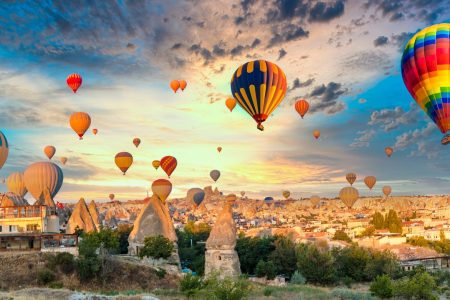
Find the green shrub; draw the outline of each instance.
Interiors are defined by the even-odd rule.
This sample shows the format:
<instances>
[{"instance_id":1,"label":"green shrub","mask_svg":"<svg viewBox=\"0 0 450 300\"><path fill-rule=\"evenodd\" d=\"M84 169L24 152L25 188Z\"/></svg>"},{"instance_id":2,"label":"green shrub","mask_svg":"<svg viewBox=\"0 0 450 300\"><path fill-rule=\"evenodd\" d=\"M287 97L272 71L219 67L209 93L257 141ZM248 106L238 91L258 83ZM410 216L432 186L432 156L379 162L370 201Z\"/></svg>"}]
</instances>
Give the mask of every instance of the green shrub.
<instances>
[{"instance_id":1,"label":"green shrub","mask_svg":"<svg viewBox=\"0 0 450 300\"><path fill-rule=\"evenodd\" d=\"M49 285L50 288L55 289L60 289L64 287L63 283L61 282L51 282Z\"/></svg>"},{"instance_id":2,"label":"green shrub","mask_svg":"<svg viewBox=\"0 0 450 300\"><path fill-rule=\"evenodd\" d=\"M164 278L167 273L165 269L161 268L159 268L156 270L156 274L160 279Z\"/></svg>"},{"instance_id":3,"label":"green shrub","mask_svg":"<svg viewBox=\"0 0 450 300\"><path fill-rule=\"evenodd\" d=\"M305 284L306 282L306 280L304 276L297 270L298 271L295 271L291 278L290 283L293 284Z\"/></svg>"},{"instance_id":4,"label":"green shrub","mask_svg":"<svg viewBox=\"0 0 450 300\"><path fill-rule=\"evenodd\" d=\"M45 285L55 280L56 276L54 272L47 268L42 268L44 269L40 269L37 274L37 280L39 284L44 285Z\"/></svg>"},{"instance_id":5,"label":"green shrub","mask_svg":"<svg viewBox=\"0 0 450 300\"><path fill-rule=\"evenodd\" d=\"M338 299L343 300L370 300L374 299L370 294L366 292L358 291L347 289L340 288L336 288L331 291L331 296Z\"/></svg>"},{"instance_id":6,"label":"green shrub","mask_svg":"<svg viewBox=\"0 0 450 300\"><path fill-rule=\"evenodd\" d=\"M212 299L223 300L238 300L246 298L250 290L250 285L248 280L240 278L236 279L228 277L221 279L216 275L213 275L206 280L206 284L209 294Z\"/></svg>"},{"instance_id":7,"label":"green shrub","mask_svg":"<svg viewBox=\"0 0 450 300\"><path fill-rule=\"evenodd\" d=\"M267 296L265 297L271 296L273 292L273 288L269 287L265 287L263 292L264 296Z\"/></svg>"},{"instance_id":8,"label":"green shrub","mask_svg":"<svg viewBox=\"0 0 450 300\"><path fill-rule=\"evenodd\" d=\"M74 256L70 253L64 252L60 252L62 253L58 253L55 257L55 262L56 264L63 273L68 274L72 273L74 271L75 267L75 263Z\"/></svg>"},{"instance_id":9,"label":"green shrub","mask_svg":"<svg viewBox=\"0 0 450 300\"><path fill-rule=\"evenodd\" d=\"M350 277L347 276L342 279L342 283L348 288L351 288L351 286L354 282L354 279Z\"/></svg>"},{"instance_id":10,"label":"green shrub","mask_svg":"<svg viewBox=\"0 0 450 300\"><path fill-rule=\"evenodd\" d=\"M150 257L156 259L162 258L165 259L169 258L174 250L174 246L172 242L167 238L161 235L156 236L152 236L144 238L144 246L140 249L139 254L140 258L146 257Z\"/></svg>"},{"instance_id":11,"label":"green shrub","mask_svg":"<svg viewBox=\"0 0 450 300\"><path fill-rule=\"evenodd\" d=\"M425 272L421 272L416 274L410 278L405 278L398 280L394 283L393 291L393 295L400 298L405 299L421 299L430 300L439 299L437 295L433 291L436 287L436 283L433 277L429 273Z\"/></svg>"},{"instance_id":12,"label":"green shrub","mask_svg":"<svg viewBox=\"0 0 450 300\"><path fill-rule=\"evenodd\" d=\"M370 287L370 292L371 290L372 295L376 296L380 298L391 298L393 295L393 285L391 279L388 275L380 275L382 276L377 276L375 280L372 283Z\"/></svg>"},{"instance_id":13,"label":"green shrub","mask_svg":"<svg viewBox=\"0 0 450 300\"><path fill-rule=\"evenodd\" d=\"M203 288L203 281L201 277L194 275L190 274L186 274L180 282L180 290L188 297L189 297L193 295L198 291Z\"/></svg>"},{"instance_id":14,"label":"green shrub","mask_svg":"<svg viewBox=\"0 0 450 300\"><path fill-rule=\"evenodd\" d=\"M271 261L266 262L262 260L260 260L256 266L255 271L257 277L265 277L270 280L274 279L276 276L276 271L274 263Z\"/></svg>"},{"instance_id":15,"label":"green shrub","mask_svg":"<svg viewBox=\"0 0 450 300\"><path fill-rule=\"evenodd\" d=\"M78 276L81 282L85 282L97 277L97 276L100 272L101 268L101 263L100 259L96 256L90 256L86 257L80 257L77 261L76 268Z\"/></svg>"}]
</instances>

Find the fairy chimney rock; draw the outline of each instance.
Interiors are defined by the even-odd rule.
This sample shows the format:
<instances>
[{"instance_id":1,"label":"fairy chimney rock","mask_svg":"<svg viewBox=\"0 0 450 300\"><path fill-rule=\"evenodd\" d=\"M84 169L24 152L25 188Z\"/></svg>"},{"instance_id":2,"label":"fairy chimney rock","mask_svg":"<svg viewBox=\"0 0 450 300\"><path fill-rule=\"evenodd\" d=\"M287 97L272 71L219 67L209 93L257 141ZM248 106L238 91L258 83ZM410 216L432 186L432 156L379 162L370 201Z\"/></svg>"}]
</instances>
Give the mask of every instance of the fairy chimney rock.
<instances>
[{"instance_id":1,"label":"fairy chimney rock","mask_svg":"<svg viewBox=\"0 0 450 300\"><path fill-rule=\"evenodd\" d=\"M71 234L75 233L76 228L81 229L85 232L97 231L96 226L87 206L85 202L84 198L81 198L74 208L68 222L66 232Z\"/></svg>"}]
</instances>

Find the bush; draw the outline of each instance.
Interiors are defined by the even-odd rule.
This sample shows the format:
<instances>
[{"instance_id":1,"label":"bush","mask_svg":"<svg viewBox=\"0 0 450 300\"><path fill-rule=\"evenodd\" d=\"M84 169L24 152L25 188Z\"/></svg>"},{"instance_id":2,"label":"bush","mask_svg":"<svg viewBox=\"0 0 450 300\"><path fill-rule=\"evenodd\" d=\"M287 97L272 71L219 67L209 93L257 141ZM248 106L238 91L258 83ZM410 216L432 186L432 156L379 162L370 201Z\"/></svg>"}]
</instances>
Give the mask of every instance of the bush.
<instances>
[{"instance_id":1,"label":"bush","mask_svg":"<svg viewBox=\"0 0 450 300\"><path fill-rule=\"evenodd\" d=\"M250 286L248 281L241 278L235 279L228 277L220 279L215 275L207 279L206 284L209 294L213 299L222 300L238 300L246 298L250 290Z\"/></svg>"},{"instance_id":2,"label":"bush","mask_svg":"<svg viewBox=\"0 0 450 300\"><path fill-rule=\"evenodd\" d=\"M341 230L337 230L334 235L333 240L339 240L344 241L350 243L352 242L351 238L343 231Z\"/></svg>"},{"instance_id":3,"label":"bush","mask_svg":"<svg viewBox=\"0 0 450 300\"><path fill-rule=\"evenodd\" d=\"M60 289L64 287L63 283L61 282L52 282L49 284L49 288L56 289Z\"/></svg>"},{"instance_id":4,"label":"bush","mask_svg":"<svg viewBox=\"0 0 450 300\"><path fill-rule=\"evenodd\" d=\"M165 269L159 268L156 270L156 274L160 279L164 278L167 273Z\"/></svg>"},{"instance_id":5,"label":"bush","mask_svg":"<svg viewBox=\"0 0 450 300\"><path fill-rule=\"evenodd\" d=\"M351 290L349 289L337 288L332 290L331 295L335 298L343 300L370 300L374 299L369 293L360 291Z\"/></svg>"},{"instance_id":6,"label":"bush","mask_svg":"<svg viewBox=\"0 0 450 300\"><path fill-rule=\"evenodd\" d=\"M47 268L42 268L44 269L40 269L37 274L37 278L38 284L43 285L45 285L55 280L56 276L54 272Z\"/></svg>"},{"instance_id":7,"label":"bush","mask_svg":"<svg viewBox=\"0 0 450 300\"><path fill-rule=\"evenodd\" d=\"M155 259L159 259L161 258L165 259L169 258L174 250L174 246L172 242L167 238L161 235L156 236L152 236L144 238L144 246L140 249L139 254L140 258L146 257L150 257Z\"/></svg>"},{"instance_id":8,"label":"bush","mask_svg":"<svg viewBox=\"0 0 450 300\"><path fill-rule=\"evenodd\" d=\"M274 263L271 261L265 262L262 260L260 260L256 266L255 271L257 277L265 277L270 280L274 279L276 276L276 272Z\"/></svg>"},{"instance_id":9,"label":"bush","mask_svg":"<svg viewBox=\"0 0 450 300\"><path fill-rule=\"evenodd\" d=\"M180 290L188 297L192 296L193 295L199 290L203 288L203 282L201 277L194 275L190 274L186 274L180 282Z\"/></svg>"},{"instance_id":10,"label":"bush","mask_svg":"<svg viewBox=\"0 0 450 300\"><path fill-rule=\"evenodd\" d=\"M290 283L293 284L305 284L306 282L306 280L304 276L297 270L298 271L295 271L290 280Z\"/></svg>"},{"instance_id":11,"label":"bush","mask_svg":"<svg viewBox=\"0 0 450 300\"><path fill-rule=\"evenodd\" d=\"M100 272L101 268L101 263L100 259L96 256L90 256L86 257L80 257L77 261L76 267L78 276L81 282L85 282L92 279L97 277Z\"/></svg>"},{"instance_id":12,"label":"bush","mask_svg":"<svg viewBox=\"0 0 450 300\"><path fill-rule=\"evenodd\" d=\"M393 295L403 299L420 299L431 300L438 299L438 297L433 291L436 287L436 283L434 279L431 275L426 272L421 272L416 274L411 278L404 278L399 280L394 283Z\"/></svg>"},{"instance_id":13,"label":"bush","mask_svg":"<svg viewBox=\"0 0 450 300\"><path fill-rule=\"evenodd\" d=\"M69 274L73 272L75 268L75 264L74 257L71 253L63 252L56 254L55 261L56 265L59 266L60 270L65 274Z\"/></svg>"},{"instance_id":14,"label":"bush","mask_svg":"<svg viewBox=\"0 0 450 300\"><path fill-rule=\"evenodd\" d=\"M370 290L371 294L380 298L391 298L393 295L393 285L390 277L386 275L380 275L382 276L377 276L375 280L371 283Z\"/></svg>"},{"instance_id":15,"label":"bush","mask_svg":"<svg viewBox=\"0 0 450 300\"><path fill-rule=\"evenodd\" d=\"M263 291L263 295L267 297L271 296L273 292L273 288L269 287L265 287Z\"/></svg>"},{"instance_id":16,"label":"bush","mask_svg":"<svg viewBox=\"0 0 450 300\"><path fill-rule=\"evenodd\" d=\"M324 284L330 284L335 283L337 279L336 274L336 268L334 264L334 259L329 251L320 251L315 245L311 244L300 244L297 248L297 265L299 270L306 278L307 282L313 283Z\"/></svg>"}]
</instances>

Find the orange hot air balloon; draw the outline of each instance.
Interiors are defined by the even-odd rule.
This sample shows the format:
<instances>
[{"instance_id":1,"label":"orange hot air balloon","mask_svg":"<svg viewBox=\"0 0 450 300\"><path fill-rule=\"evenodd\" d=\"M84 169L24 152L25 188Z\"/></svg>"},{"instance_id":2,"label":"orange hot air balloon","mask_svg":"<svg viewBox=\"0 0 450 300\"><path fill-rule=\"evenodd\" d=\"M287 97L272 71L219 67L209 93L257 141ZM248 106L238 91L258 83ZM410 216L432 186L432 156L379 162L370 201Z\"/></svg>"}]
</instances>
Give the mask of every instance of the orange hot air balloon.
<instances>
[{"instance_id":1,"label":"orange hot air balloon","mask_svg":"<svg viewBox=\"0 0 450 300\"><path fill-rule=\"evenodd\" d=\"M117 166L123 173L124 176L131 165L132 165L133 161L133 157L130 153L126 152L121 152L115 155L115 162Z\"/></svg>"},{"instance_id":2,"label":"orange hot air balloon","mask_svg":"<svg viewBox=\"0 0 450 300\"><path fill-rule=\"evenodd\" d=\"M68 157L62 157L61 156L60 161L63 165L65 165L68 159L66 158Z\"/></svg>"},{"instance_id":3,"label":"orange hot air balloon","mask_svg":"<svg viewBox=\"0 0 450 300\"><path fill-rule=\"evenodd\" d=\"M318 130L314 130L313 133L314 138L317 139L320 137L320 131Z\"/></svg>"},{"instance_id":4,"label":"orange hot air balloon","mask_svg":"<svg viewBox=\"0 0 450 300\"><path fill-rule=\"evenodd\" d=\"M339 196L342 202L350 209L358 199L359 198L359 194L358 190L353 187L345 187L340 191Z\"/></svg>"},{"instance_id":5,"label":"orange hot air balloon","mask_svg":"<svg viewBox=\"0 0 450 300\"><path fill-rule=\"evenodd\" d=\"M109 198L112 202L114 200L115 196L116 195L112 193L110 195L109 193Z\"/></svg>"},{"instance_id":6,"label":"orange hot air balloon","mask_svg":"<svg viewBox=\"0 0 450 300\"><path fill-rule=\"evenodd\" d=\"M94 135L97 135L98 131L98 129L94 128L92 131Z\"/></svg>"},{"instance_id":7,"label":"orange hot air balloon","mask_svg":"<svg viewBox=\"0 0 450 300\"><path fill-rule=\"evenodd\" d=\"M367 187L371 190L374 186L376 183L376 177L374 176L368 176L364 178L364 181Z\"/></svg>"},{"instance_id":8,"label":"orange hot air balloon","mask_svg":"<svg viewBox=\"0 0 450 300\"><path fill-rule=\"evenodd\" d=\"M169 179L171 175L177 166L177 161L175 157L171 156L164 156L160 161L160 165L161 167L165 172L168 175Z\"/></svg>"},{"instance_id":9,"label":"orange hot air balloon","mask_svg":"<svg viewBox=\"0 0 450 300\"><path fill-rule=\"evenodd\" d=\"M66 80L67 84L72 90L75 94L81 85L82 83L82 79L81 75L74 73L68 76Z\"/></svg>"},{"instance_id":10,"label":"orange hot air balloon","mask_svg":"<svg viewBox=\"0 0 450 300\"><path fill-rule=\"evenodd\" d=\"M348 173L346 176L346 178L350 185L351 185L355 182L357 177L355 173Z\"/></svg>"},{"instance_id":11,"label":"orange hot air balloon","mask_svg":"<svg viewBox=\"0 0 450 300\"><path fill-rule=\"evenodd\" d=\"M392 190L391 186L383 186L382 191L387 198L390 194L391 194Z\"/></svg>"},{"instance_id":12,"label":"orange hot air balloon","mask_svg":"<svg viewBox=\"0 0 450 300\"><path fill-rule=\"evenodd\" d=\"M179 85L181 90L184 91L185 87L186 89L187 84L188 83L184 80L179 80Z\"/></svg>"},{"instance_id":13,"label":"orange hot air balloon","mask_svg":"<svg viewBox=\"0 0 450 300\"><path fill-rule=\"evenodd\" d=\"M173 80L170 82L170 86L171 88L174 92L175 94L177 91L180 87L180 82L177 80Z\"/></svg>"},{"instance_id":14,"label":"orange hot air balloon","mask_svg":"<svg viewBox=\"0 0 450 300\"><path fill-rule=\"evenodd\" d=\"M91 121L90 115L84 112L76 112L71 115L70 120L70 125L73 130L77 133L81 141L84 134L88 129L90 127Z\"/></svg>"},{"instance_id":15,"label":"orange hot air balloon","mask_svg":"<svg viewBox=\"0 0 450 300\"><path fill-rule=\"evenodd\" d=\"M300 114L301 118L303 119L304 116L307 112L309 108L309 103L304 99L300 99L295 103L295 107L296 111Z\"/></svg>"},{"instance_id":16,"label":"orange hot air balloon","mask_svg":"<svg viewBox=\"0 0 450 300\"><path fill-rule=\"evenodd\" d=\"M230 111L231 113L235 107L237 103L236 99L232 98L228 98L225 103L227 107Z\"/></svg>"},{"instance_id":17,"label":"orange hot air balloon","mask_svg":"<svg viewBox=\"0 0 450 300\"><path fill-rule=\"evenodd\" d=\"M319 204L321 199L320 198L320 197L316 195L312 195L310 198L310 203L314 206L312 207L316 207Z\"/></svg>"},{"instance_id":18,"label":"orange hot air balloon","mask_svg":"<svg viewBox=\"0 0 450 300\"><path fill-rule=\"evenodd\" d=\"M389 147L386 147L385 150L386 155L389 157L391 157L391 156L393 153L393 148Z\"/></svg>"},{"instance_id":19,"label":"orange hot air balloon","mask_svg":"<svg viewBox=\"0 0 450 300\"><path fill-rule=\"evenodd\" d=\"M163 202L164 204L167 198L170 194L172 190L172 186L171 182L165 179L158 179L153 182L151 187L154 194L155 195Z\"/></svg>"},{"instance_id":20,"label":"orange hot air balloon","mask_svg":"<svg viewBox=\"0 0 450 300\"><path fill-rule=\"evenodd\" d=\"M283 191L282 194L285 199L288 199L289 198L291 194L290 191Z\"/></svg>"},{"instance_id":21,"label":"orange hot air balloon","mask_svg":"<svg viewBox=\"0 0 450 300\"><path fill-rule=\"evenodd\" d=\"M152 166L157 170L158 169L160 165L160 161L159 160L155 160L152 162Z\"/></svg>"},{"instance_id":22,"label":"orange hot air balloon","mask_svg":"<svg viewBox=\"0 0 450 300\"><path fill-rule=\"evenodd\" d=\"M133 140L133 144L134 144L136 148L140 145L141 141L139 138L134 138Z\"/></svg>"},{"instance_id":23,"label":"orange hot air balloon","mask_svg":"<svg viewBox=\"0 0 450 300\"><path fill-rule=\"evenodd\" d=\"M222 151L222 147L218 146L220 147L217 147L217 151L220 153Z\"/></svg>"},{"instance_id":24,"label":"orange hot air balloon","mask_svg":"<svg viewBox=\"0 0 450 300\"><path fill-rule=\"evenodd\" d=\"M56 148L53 146L47 146L44 148L44 152L47 157L51 160L54 155L56 151Z\"/></svg>"}]
</instances>

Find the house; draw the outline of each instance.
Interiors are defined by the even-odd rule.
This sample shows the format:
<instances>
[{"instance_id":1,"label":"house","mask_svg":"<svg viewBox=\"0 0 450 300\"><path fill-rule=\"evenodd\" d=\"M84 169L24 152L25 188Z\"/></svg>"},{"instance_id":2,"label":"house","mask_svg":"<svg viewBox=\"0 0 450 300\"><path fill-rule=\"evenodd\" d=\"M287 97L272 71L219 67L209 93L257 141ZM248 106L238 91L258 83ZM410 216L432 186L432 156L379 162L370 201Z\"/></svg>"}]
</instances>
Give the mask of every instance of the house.
<instances>
[{"instance_id":1,"label":"house","mask_svg":"<svg viewBox=\"0 0 450 300\"><path fill-rule=\"evenodd\" d=\"M450 256L443 255L432 249L421 247L412 246L408 244L401 245L397 245L384 247L382 248L390 251L397 256L403 269L407 271L411 270L420 265L424 266L427 270L448 269L450 268Z\"/></svg>"}]
</instances>

